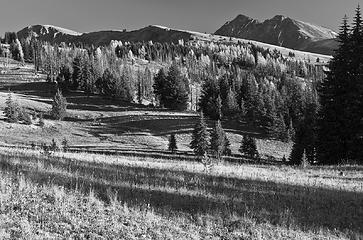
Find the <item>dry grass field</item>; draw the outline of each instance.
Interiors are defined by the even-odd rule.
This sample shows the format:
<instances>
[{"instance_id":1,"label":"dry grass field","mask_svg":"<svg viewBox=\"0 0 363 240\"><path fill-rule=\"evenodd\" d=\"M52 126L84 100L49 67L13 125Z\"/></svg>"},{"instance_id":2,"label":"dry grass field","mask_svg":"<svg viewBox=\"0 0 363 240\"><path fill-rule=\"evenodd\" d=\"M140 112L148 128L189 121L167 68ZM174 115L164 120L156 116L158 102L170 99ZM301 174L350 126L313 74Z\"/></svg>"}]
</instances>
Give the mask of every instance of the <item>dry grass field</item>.
<instances>
[{"instance_id":1,"label":"dry grass field","mask_svg":"<svg viewBox=\"0 0 363 240\"><path fill-rule=\"evenodd\" d=\"M70 236L86 233L90 234L99 229L104 229L102 218L115 218L101 234L113 234L117 230L122 238L128 236L120 231L127 229L133 234L139 234L122 225L122 219L130 217L124 210L136 211L131 220L133 226L146 227L150 224L156 225L151 231L144 230L144 237L133 235L136 239L170 238L193 239L215 239L361 239L363 231L363 179L362 168L357 166L326 167L302 169L297 168L254 165L248 164L239 166L227 164L221 164L215 167L211 173L205 173L202 164L195 162L187 162L149 158L111 156L83 153L56 153L50 156L45 155L36 150L26 150L1 148L0 164L2 175L6 173L1 186L3 195L17 194L23 197L6 197L1 199L18 199L17 203L5 200L5 206L10 205L14 207L2 211L2 218L15 215L22 219L27 219L30 230L29 234L36 234L35 229L42 233L57 234L60 230L51 226L51 213L62 207L61 216L54 219L61 224L73 224L69 232L61 232ZM99 209L90 206L89 195L97 199ZM100 221L92 223L90 219L96 212L102 214ZM41 202L42 195L49 195L41 205L32 205ZM145 222L136 219L141 215L147 215ZM6 234L15 234L10 231L11 227L5 227ZM5 181L11 181L10 187L3 187ZM49 209L50 213L44 213L44 205ZM19 232L24 235L20 227L14 223ZM83 232L82 227L94 230ZM30 204L31 211L26 210ZM12 181L7 180L10 174ZM67 217L72 219L67 222ZM11 188L23 190L18 191Z\"/></svg>"}]
</instances>

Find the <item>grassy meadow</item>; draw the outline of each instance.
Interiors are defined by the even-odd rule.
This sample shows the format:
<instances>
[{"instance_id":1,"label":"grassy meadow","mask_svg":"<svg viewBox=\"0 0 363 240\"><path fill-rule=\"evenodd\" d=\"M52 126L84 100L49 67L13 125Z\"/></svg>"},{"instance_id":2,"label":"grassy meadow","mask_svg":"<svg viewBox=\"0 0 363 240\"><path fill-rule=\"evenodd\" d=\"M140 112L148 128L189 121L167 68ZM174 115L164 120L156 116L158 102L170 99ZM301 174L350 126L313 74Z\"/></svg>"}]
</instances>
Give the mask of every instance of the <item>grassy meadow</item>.
<instances>
[{"instance_id":1,"label":"grassy meadow","mask_svg":"<svg viewBox=\"0 0 363 240\"><path fill-rule=\"evenodd\" d=\"M69 217L75 229L61 233L67 236L80 236L82 227L72 221L87 225L88 229L105 229L103 233L114 238L114 231L119 232L118 238L128 238L127 232L136 239L180 239L352 239L361 239L363 231L363 191L361 167L343 166L336 168L319 168L313 167L306 169L248 164L244 165L219 164L209 173L205 173L202 164L198 163L148 158L111 156L83 153L56 153L51 156L44 155L37 150L25 150L1 148L0 163L3 177L1 191L3 195L23 194L21 198L9 196L1 199L19 199L18 208L3 209L1 216L6 217L19 214L21 218L28 219L29 234L36 234L36 231L57 236L57 228L52 228L42 216L44 212L43 204L52 212L62 207L61 216L55 218L59 225ZM131 217L124 212L128 209L133 212L131 222L139 226L145 235L141 235L122 225L121 219ZM90 224L94 211L101 213L101 219L115 217L115 222L101 221ZM41 202L42 194L52 196L58 200L37 205L36 201ZM88 209L90 195L97 200L97 208ZM31 212L22 210L29 204L34 207ZM4 231L12 236L11 227L3 227ZM149 231L144 229L148 224L157 225ZM136 219L145 215L149 217L145 222ZM10 188L3 187L4 182L11 182ZM85 213L73 216L72 211ZM25 191L13 191L12 188L20 188ZM27 196L33 191L42 193ZM23 234L22 226L17 226L18 230ZM5 201L4 206L15 204ZM50 222L51 216L44 216ZM32 217L28 214L38 215Z\"/></svg>"}]
</instances>

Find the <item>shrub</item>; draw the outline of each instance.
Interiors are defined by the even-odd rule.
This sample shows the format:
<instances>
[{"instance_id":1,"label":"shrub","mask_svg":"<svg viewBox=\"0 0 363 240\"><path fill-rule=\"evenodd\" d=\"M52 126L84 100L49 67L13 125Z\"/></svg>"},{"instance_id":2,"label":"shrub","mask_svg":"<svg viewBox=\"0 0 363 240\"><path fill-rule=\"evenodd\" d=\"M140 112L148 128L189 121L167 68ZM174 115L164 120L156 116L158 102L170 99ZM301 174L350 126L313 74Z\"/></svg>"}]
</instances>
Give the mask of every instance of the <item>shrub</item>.
<instances>
[{"instance_id":1,"label":"shrub","mask_svg":"<svg viewBox=\"0 0 363 240\"><path fill-rule=\"evenodd\" d=\"M21 111L20 118L19 120L23 121L23 123L27 125L31 125L32 123L32 119L30 114L26 112L22 109Z\"/></svg>"},{"instance_id":2,"label":"shrub","mask_svg":"<svg viewBox=\"0 0 363 240\"><path fill-rule=\"evenodd\" d=\"M50 155L51 155L50 147L44 143L42 143L40 147L41 147L41 149L43 152L42 153L49 156Z\"/></svg>"},{"instance_id":3,"label":"shrub","mask_svg":"<svg viewBox=\"0 0 363 240\"><path fill-rule=\"evenodd\" d=\"M62 147L64 152L67 152L69 148L68 140L65 138L62 140Z\"/></svg>"},{"instance_id":4,"label":"shrub","mask_svg":"<svg viewBox=\"0 0 363 240\"><path fill-rule=\"evenodd\" d=\"M49 145L49 150L53 152L59 151L59 148L55 140L53 139L52 138L52 142L50 146Z\"/></svg>"}]
</instances>

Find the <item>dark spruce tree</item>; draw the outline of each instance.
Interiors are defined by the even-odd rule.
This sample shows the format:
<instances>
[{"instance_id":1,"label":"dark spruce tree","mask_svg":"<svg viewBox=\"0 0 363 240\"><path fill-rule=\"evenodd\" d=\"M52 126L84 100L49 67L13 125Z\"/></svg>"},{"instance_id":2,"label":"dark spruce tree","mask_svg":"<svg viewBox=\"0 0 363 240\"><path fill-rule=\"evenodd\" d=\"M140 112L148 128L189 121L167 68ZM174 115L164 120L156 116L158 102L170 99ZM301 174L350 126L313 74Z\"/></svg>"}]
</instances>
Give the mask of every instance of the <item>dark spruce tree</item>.
<instances>
[{"instance_id":1,"label":"dark spruce tree","mask_svg":"<svg viewBox=\"0 0 363 240\"><path fill-rule=\"evenodd\" d=\"M362 48L362 22L360 14L360 10L358 7L355 17L352 32L349 28L347 19L345 16L338 38L340 45L334 57L330 63L330 70L327 74L327 78L321 83L319 90L321 108L320 113L320 118L318 124L318 138L317 153L318 159L321 164L337 164L346 161L361 161L361 155L363 147L362 142L362 119L363 115L362 92L363 73L362 56L363 53Z\"/></svg>"},{"instance_id":2,"label":"dark spruce tree","mask_svg":"<svg viewBox=\"0 0 363 240\"><path fill-rule=\"evenodd\" d=\"M153 87L155 96L156 96L159 103L161 107L165 107L163 105L166 101L167 92L166 91L167 77L163 68L161 68L158 73L155 77L154 79L154 83Z\"/></svg>"},{"instance_id":3,"label":"dark spruce tree","mask_svg":"<svg viewBox=\"0 0 363 240\"><path fill-rule=\"evenodd\" d=\"M57 81L58 85L61 89L64 92L70 91L69 90L72 84L71 80L72 76L72 75L68 66L67 65L63 65L60 69L60 71L57 77Z\"/></svg>"},{"instance_id":4,"label":"dark spruce tree","mask_svg":"<svg viewBox=\"0 0 363 240\"><path fill-rule=\"evenodd\" d=\"M168 72L167 77L162 69L161 69L155 78L154 91L155 94L158 98L161 106L174 110L182 110L180 111L186 110L188 106L189 94L189 84L187 80L181 73L177 65L176 64L172 64Z\"/></svg>"},{"instance_id":5,"label":"dark spruce tree","mask_svg":"<svg viewBox=\"0 0 363 240\"><path fill-rule=\"evenodd\" d=\"M259 158L259 154L257 148L256 140L253 138L249 136L243 136L243 137L240 148L239 147L239 152L253 159L257 159Z\"/></svg>"},{"instance_id":6,"label":"dark spruce tree","mask_svg":"<svg viewBox=\"0 0 363 240\"><path fill-rule=\"evenodd\" d=\"M195 155L201 158L206 154L207 154L209 147L209 139L210 137L207 129L207 125L204 118L203 112L201 112L200 115L199 121L195 126L192 135L192 140L190 144L190 148L194 150Z\"/></svg>"},{"instance_id":7,"label":"dark spruce tree","mask_svg":"<svg viewBox=\"0 0 363 240\"><path fill-rule=\"evenodd\" d=\"M290 155L289 162L292 165L301 165L303 158L303 154L305 151L305 156L307 160L310 164L314 164L316 161L317 133L316 135L317 130L318 112L319 106L317 94L315 90L306 90L305 97L305 104L306 104L304 116L298 124L294 139L293 147Z\"/></svg>"},{"instance_id":8,"label":"dark spruce tree","mask_svg":"<svg viewBox=\"0 0 363 240\"><path fill-rule=\"evenodd\" d=\"M73 63L73 69L72 80L72 84L71 88L74 90L77 90L79 87L81 82L82 76L82 61L80 57L78 56L74 58Z\"/></svg>"},{"instance_id":9,"label":"dark spruce tree","mask_svg":"<svg viewBox=\"0 0 363 240\"><path fill-rule=\"evenodd\" d=\"M360 6L358 5L355 16L353 24L352 41L352 50L353 54L351 56L353 59L352 63L354 63L352 67L354 75L351 80L349 90L351 92L349 102L352 104L349 104L350 109L348 110L350 114L348 117L351 121L349 123L352 129L352 140L350 143L350 150L349 150L351 157L350 157L354 162L358 162L363 163L363 157L362 159L363 151L363 23Z\"/></svg>"},{"instance_id":10,"label":"dark spruce tree","mask_svg":"<svg viewBox=\"0 0 363 240\"><path fill-rule=\"evenodd\" d=\"M168 150L172 152L173 153L175 153L177 150L178 149L177 145L176 138L175 134L171 134L169 138Z\"/></svg>"},{"instance_id":11,"label":"dark spruce tree","mask_svg":"<svg viewBox=\"0 0 363 240\"><path fill-rule=\"evenodd\" d=\"M201 96L198 105L199 105L199 109L205 113L208 117L214 120L220 120L222 116L222 100L220 96L220 94L218 82L216 79L205 79L204 83L203 84L201 92Z\"/></svg>"}]
</instances>

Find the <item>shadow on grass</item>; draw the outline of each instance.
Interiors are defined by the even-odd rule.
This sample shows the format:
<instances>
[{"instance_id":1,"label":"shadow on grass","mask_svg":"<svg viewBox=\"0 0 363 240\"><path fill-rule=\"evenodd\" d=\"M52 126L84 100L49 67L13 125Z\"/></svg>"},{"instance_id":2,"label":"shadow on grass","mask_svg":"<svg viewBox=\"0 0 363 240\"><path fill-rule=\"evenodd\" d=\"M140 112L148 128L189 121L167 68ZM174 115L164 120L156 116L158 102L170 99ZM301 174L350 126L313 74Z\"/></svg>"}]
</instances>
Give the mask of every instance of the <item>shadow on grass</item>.
<instances>
[{"instance_id":1,"label":"shadow on grass","mask_svg":"<svg viewBox=\"0 0 363 240\"><path fill-rule=\"evenodd\" d=\"M200 173L132 166L110 165L103 163L93 163L81 162L69 159L53 157L49 158L20 156L13 157L1 154L1 169L6 171L21 172L33 181L42 184L52 183L72 189L77 189L87 194L92 187L98 197L107 202L109 198L109 191L117 192L119 200L133 205L150 204L161 212L170 210L175 211L180 211L192 214L207 213L211 214L218 213L226 216L252 214L257 221L265 221L279 225L291 222L303 228L318 228L325 227L330 229L351 230L363 233L363 194L361 193L291 185L265 181L242 179L230 177L215 177Z\"/></svg>"},{"instance_id":2,"label":"shadow on grass","mask_svg":"<svg viewBox=\"0 0 363 240\"><path fill-rule=\"evenodd\" d=\"M110 117L101 119L102 125L94 127L90 131L90 133L97 136L100 134L106 134L121 135L127 133L131 133L133 134L141 132L148 132L155 136L164 136L172 134L191 134L195 125L198 121L198 116L182 116L164 115L148 113L143 115L125 116ZM267 136L262 129L257 128L233 121L224 122L227 132L242 135L249 135L258 138L263 138ZM210 130L214 127L214 121L208 119L207 123Z\"/></svg>"}]
</instances>

